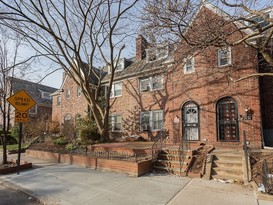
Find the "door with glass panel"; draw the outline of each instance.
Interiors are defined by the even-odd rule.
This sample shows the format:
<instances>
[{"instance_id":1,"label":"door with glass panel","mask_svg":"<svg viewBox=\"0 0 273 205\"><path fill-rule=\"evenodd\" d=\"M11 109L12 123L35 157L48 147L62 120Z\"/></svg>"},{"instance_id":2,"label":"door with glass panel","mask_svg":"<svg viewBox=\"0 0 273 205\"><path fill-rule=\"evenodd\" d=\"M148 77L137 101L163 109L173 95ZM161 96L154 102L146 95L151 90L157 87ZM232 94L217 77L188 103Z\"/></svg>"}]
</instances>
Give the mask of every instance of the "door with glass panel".
<instances>
[{"instance_id":1,"label":"door with glass panel","mask_svg":"<svg viewBox=\"0 0 273 205\"><path fill-rule=\"evenodd\" d=\"M183 122L183 138L187 140L193 141L197 141L200 139L199 134L199 129L200 125L199 120L199 111L198 106L196 103L192 102L189 102L184 105L182 110Z\"/></svg>"}]
</instances>

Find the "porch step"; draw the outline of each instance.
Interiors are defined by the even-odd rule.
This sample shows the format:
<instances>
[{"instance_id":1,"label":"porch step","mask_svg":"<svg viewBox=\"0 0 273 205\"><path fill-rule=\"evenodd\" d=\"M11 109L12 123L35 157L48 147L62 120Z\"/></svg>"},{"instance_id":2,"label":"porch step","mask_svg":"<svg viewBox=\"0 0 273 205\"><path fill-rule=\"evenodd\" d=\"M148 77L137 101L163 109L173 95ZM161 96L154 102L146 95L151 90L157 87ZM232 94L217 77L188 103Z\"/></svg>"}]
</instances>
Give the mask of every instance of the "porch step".
<instances>
[{"instance_id":1,"label":"porch step","mask_svg":"<svg viewBox=\"0 0 273 205\"><path fill-rule=\"evenodd\" d=\"M192 155L192 151L184 151L182 152L178 149L163 149L165 150L161 150L156 161L154 162L153 163L153 171L158 172L179 175L185 176L188 169L189 162L191 161Z\"/></svg>"},{"instance_id":2,"label":"porch step","mask_svg":"<svg viewBox=\"0 0 273 205\"><path fill-rule=\"evenodd\" d=\"M242 152L237 152L231 151L229 152L215 152L212 159L212 167L211 174L212 178L217 179L226 179L224 180L232 179L238 181L243 181L244 177L243 168L243 157Z\"/></svg>"},{"instance_id":3,"label":"porch step","mask_svg":"<svg viewBox=\"0 0 273 205\"><path fill-rule=\"evenodd\" d=\"M187 176L186 170L185 168L183 169L182 167L181 172L180 174L180 168L171 168L163 166L153 166L153 170L158 173L164 173L174 175Z\"/></svg>"}]
</instances>

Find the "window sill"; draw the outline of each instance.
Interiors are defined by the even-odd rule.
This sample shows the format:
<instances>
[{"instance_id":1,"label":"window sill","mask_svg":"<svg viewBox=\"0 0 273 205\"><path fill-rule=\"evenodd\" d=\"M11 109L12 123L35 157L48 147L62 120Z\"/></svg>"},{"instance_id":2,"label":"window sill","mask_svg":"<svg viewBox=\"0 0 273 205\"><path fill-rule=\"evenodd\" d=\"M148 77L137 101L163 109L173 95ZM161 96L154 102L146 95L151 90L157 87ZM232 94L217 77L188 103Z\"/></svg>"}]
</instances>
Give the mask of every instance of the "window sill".
<instances>
[{"instance_id":1,"label":"window sill","mask_svg":"<svg viewBox=\"0 0 273 205\"><path fill-rule=\"evenodd\" d=\"M110 97L110 99L119 98L117 97L122 97L122 95L118 95L120 96L114 96Z\"/></svg>"},{"instance_id":2,"label":"window sill","mask_svg":"<svg viewBox=\"0 0 273 205\"><path fill-rule=\"evenodd\" d=\"M230 66L232 66L231 62L230 64L222 65L218 65L218 68L224 68Z\"/></svg>"},{"instance_id":3,"label":"window sill","mask_svg":"<svg viewBox=\"0 0 273 205\"><path fill-rule=\"evenodd\" d=\"M196 72L194 71L188 72L184 71L184 74L188 75L186 74L192 74Z\"/></svg>"},{"instance_id":4,"label":"window sill","mask_svg":"<svg viewBox=\"0 0 273 205\"><path fill-rule=\"evenodd\" d=\"M164 90L164 88L159 88L161 89L155 89L147 91L140 91L141 95L143 93L148 93L158 91Z\"/></svg>"}]
</instances>

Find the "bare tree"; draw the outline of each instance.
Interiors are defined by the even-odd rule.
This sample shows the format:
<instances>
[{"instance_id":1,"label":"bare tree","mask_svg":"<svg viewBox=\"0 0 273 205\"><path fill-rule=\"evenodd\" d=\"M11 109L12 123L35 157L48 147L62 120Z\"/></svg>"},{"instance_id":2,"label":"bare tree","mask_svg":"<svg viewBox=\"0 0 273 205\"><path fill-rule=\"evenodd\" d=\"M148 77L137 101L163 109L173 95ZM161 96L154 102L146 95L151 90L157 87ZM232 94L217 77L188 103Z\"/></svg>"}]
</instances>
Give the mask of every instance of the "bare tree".
<instances>
[{"instance_id":1,"label":"bare tree","mask_svg":"<svg viewBox=\"0 0 273 205\"><path fill-rule=\"evenodd\" d=\"M243 43L254 48L260 53L262 57L269 65L273 66L272 44L273 26L273 17L267 13L272 12L273 6L273 0L268 0L260 1L254 0L250 1L240 0L179 0L169 0L165 1L161 0L148 0L144 8L143 21L144 19L143 30L147 34L152 33L157 35L157 40L166 40L172 43L179 44L187 44L188 52L193 53L197 51L201 51L211 46L219 47L228 46L235 46ZM215 9L217 15L212 15L208 12L200 13L199 11L203 6L208 4ZM273 76L271 72L267 73L257 73L245 76L239 76L234 82L255 76L265 76L263 75ZM237 34L237 38L231 37Z\"/></svg>"},{"instance_id":2,"label":"bare tree","mask_svg":"<svg viewBox=\"0 0 273 205\"><path fill-rule=\"evenodd\" d=\"M125 47L124 40L131 34L132 30L129 20L130 15L129 11L134 8L138 0L126 0L122 1L116 0L97 0L93 1L81 0L76 1L72 0L57 1L47 0L28 0L24 1L16 0L11 1L7 0L0 0L0 8L1 24L10 27L20 34L27 38L29 42L37 51L61 66L68 75L73 78L78 85L82 88L82 91L89 104L94 117L103 140L108 140L108 118L110 106L109 101L114 75L121 53ZM106 102L102 105L98 97L101 89L101 80L103 75L102 71L95 68L98 65L105 65L109 67L111 77L109 81L109 87L106 95Z\"/></svg>"},{"instance_id":3,"label":"bare tree","mask_svg":"<svg viewBox=\"0 0 273 205\"><path fill-rule=\"evenodd\" d=\"M22 59L18 53L19 50L22 45L22 38L15 34L12 38L10 37L11 33L6 29L1 28L0 33L1 37L0 46L0 99L1 105L0 109L1 117L2 130L2 134L0 138L3 146L3 164L7 164L7 140L8 132L10 128L11 114L11 109L10 105L6 100L12 93L12 80L16 73L25 73L26 69L30 69L30 64L34 61L34 56Z\"/></svg>"}]
</instances>

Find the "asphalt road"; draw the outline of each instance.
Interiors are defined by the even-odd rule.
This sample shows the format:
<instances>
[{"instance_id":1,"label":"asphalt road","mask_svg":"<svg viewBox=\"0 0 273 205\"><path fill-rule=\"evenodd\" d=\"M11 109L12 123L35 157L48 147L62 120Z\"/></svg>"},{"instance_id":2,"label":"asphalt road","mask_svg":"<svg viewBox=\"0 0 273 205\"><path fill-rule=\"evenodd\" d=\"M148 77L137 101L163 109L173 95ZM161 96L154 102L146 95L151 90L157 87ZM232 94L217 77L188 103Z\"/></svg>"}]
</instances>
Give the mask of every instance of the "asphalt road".
<instances>
[{"instance_id":1,"label":"asphalt road","mask_svg":"<svg viewBox=\"0 0 273 205\"><path fill-rule=\"evenodd\" d=\"M40 203L38 202L33 198L21 192L8 188L2 184L0 182L0 205L40 205Z\"/></svg>"}]
</instances>

